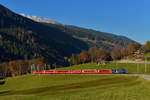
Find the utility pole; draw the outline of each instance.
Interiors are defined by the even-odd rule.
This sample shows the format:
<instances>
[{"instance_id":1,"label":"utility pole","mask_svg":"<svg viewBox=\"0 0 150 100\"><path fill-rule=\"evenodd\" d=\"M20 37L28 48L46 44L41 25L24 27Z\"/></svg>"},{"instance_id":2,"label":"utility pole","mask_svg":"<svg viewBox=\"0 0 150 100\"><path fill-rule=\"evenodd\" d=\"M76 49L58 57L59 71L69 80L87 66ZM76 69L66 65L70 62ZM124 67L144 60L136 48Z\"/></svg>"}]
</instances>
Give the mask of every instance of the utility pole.
<instances>
[{"instance_id":1,"label":"utility pole","mask_svg":"<svg viewBox=\"0 0 150 100\"><path fill-rule=\"evenodd\" d=\"M45 63L44 70L47 70L47 67L46 69L47 65Z\"/></svg>"},{"instance_id":2,"label":"utility pole","mask_svg":"<svg viewBox=\"0 0 150 100\"><path fill-rule=\"evenodd\" d=\"M32 73L32 64L31 66L31 75Z\"/></svg>"},{"instance_id":3,"label":"utility pole","mask_svg":"<svg viewBox=\"0 0 150 100\"><path fill-rule=\"evenodd\" d=\"M145 74L147 71L147 63L146 65L147 61L147 57L145 57Z\"/></svg>"},{"instance_id":4,"label":"utility pole","mask_svg":"<svg viewBox=\"0 0 150 100\"><path fill-rule=\"evenodd\" d=\"M139 63L137 63L137 75L139 71Z\"/></svg>"}]
</instances>

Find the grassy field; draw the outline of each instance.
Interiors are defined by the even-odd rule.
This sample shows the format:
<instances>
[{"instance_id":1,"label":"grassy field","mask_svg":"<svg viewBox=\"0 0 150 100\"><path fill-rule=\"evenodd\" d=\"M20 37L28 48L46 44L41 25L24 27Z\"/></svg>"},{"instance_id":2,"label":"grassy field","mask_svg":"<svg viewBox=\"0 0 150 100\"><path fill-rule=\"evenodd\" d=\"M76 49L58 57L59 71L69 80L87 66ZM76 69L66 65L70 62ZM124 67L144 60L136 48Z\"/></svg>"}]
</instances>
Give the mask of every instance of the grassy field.
<instances>
[{"instance_id":1,"label":"grassy field","mask_svg":"<svg viewBox=\"0 0 150 100\"><path fill-rule=\"evenodd\" d=\"M21 77L9 78L6 80L6 84L0 86L0 100L149 100L150 96L150 82L139 77L127 76L122 76L116 75L118 76L108 75L110 76L103 75L97 76L99 75L39 75L29 75Z\"/></svg>"},{"instance_id":2,"label":"grassy field","mask_svg":"<svg viewBox=\"0 0 150 100\"><path fill-rule=\"evenodd\" d=\"M84 64L76 65L68 67L62 68L56 68L59 70L71 70L75 69L73 70L78 69L118 69L122 68L126 70L127 73L132 74L150 74L150 64L146 64L146 66L145 68L145 64L141 63L136 63L138 64L134 63L120 63L110 62L112 63L108 63L106 64L101 66L97 66L96 63L92 63Z\"/></svg>"},{"instance_id":3,"label":"grassy field","mask_svg":"<svg viewBox=\"0 0 150 100\"><path fill-rule=\"evenodd\" d=\"M27 75L19 77L8 78L6 79L6 83L4 85L0 85L0 100L149 100L150 96L150 81L148 81L142 78L134 76L111 75L82 75L78 74L80 75ZM140 64L112 63L107 63L106 65L102 66L98 66L94 63L90 63L88 64L84 64L63 68L57 68L60 70L82 69L113 69L113 68L117 69L122 68L126 69L126 73L130 73L150 74L150 65L148 64L146 65L147 69L146 70L147 72L145 73L145 66L144 64Z\"/></svg>"}]
</instances>

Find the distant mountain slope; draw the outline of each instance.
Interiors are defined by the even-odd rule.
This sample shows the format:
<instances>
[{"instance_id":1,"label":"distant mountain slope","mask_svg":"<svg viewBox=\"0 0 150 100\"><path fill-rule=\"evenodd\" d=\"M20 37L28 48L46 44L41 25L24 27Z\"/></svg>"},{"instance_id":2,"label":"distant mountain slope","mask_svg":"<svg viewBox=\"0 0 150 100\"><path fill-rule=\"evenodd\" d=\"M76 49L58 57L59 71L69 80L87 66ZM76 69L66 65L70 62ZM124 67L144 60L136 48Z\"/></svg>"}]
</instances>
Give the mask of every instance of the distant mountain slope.
<instances>
[{"instance_id":1,"label":"distant mountain slope","mask_svg":"<svg viewBox=\"0 0 150 100\"><path fill-rule=\"evenodd\" d=\"M126 45L130 43L132 43L136 42L124 36L120 36L109 33L97 31L95 30L83 28L75 26L67 25L63 25L53 24L47 23L48 26L57 28L58 30L62 30L61 31L66 33L77 39L84 41L87 45L88 44L89 47L95 46L106 49L109 53L115 45L122 46L120 47L125 47Z\"/></svg>"},{"instance_id":2,"label":"distant mountain slope","mask_svg":"<svg viewBox=\"0 0 150 100\"><path fill-rule=\"evenodd\" d=\"M105 32L102 32L90 29L83 28L75 26L61 24L55 21L49 20L51 19L41 18L37 16L28 16L24 14L21 14L24 16L38 22L45 23L49 26L52 27L53 27L66 33L77 39L81 40L88 44L89 47L94 46L101 47L107 49L109 51L111 51L114 46L117 45L124 47L125 46L130 43L136 42L124 36L120 36Z\"/></svg>"},{"instance_id":3,"label":"distant mountain slope","mask_svg":"<svg viewBox=\"0 0 150 100\"><path fill-rule=\"evenodd\" d=\"M1 5L0 6L0 50L3 55L1 55L1 61L7 61L17 59L31 59L39 57L43 58L46 62L51 63L58 63L63 64L64 62L64 56L69 56L73 53L78 53L83 49L88 49L88 48L87 44L82 41L79 40L72 37L64 32L61 31L56 28L45 25L31 20L27 18L14 13L8 9Z\"/></svg>"},{"instance_id":4,"label":"distant mountain slope","mask_svg":"<svg viewBox=\"0 0 150 100\"><path fill-rule=\"evenodd\" d=\"M46 23L42 21L43 19L37 21L35 20L24 17L13 12L1 5L0 6L0 58L0 62L7 61L18 59L31 59L38 58L38 57L42 58L48 63L52 64L56 63L62 65L64 64L64 58L65 56L69 57L73 53L78 53L82 50L86 50L90 47L95 46L103 48L110 52L115 45L124 46L126 46L128 43L135 42L125 37L107 33L97 31L78 27L54 23ZM36 17L34 18L38 18L40 17Z\"/></svg>"},{"instance_id":5,"label":"distant mountain slope","mask_svg":"<svg viewBox=\"0 0 150 100\"><path fill-rule=\"evenodd\" d=\"M74 38L78 39L85 42L89 47L95 46L106 49L109 53L115 45L122 46L120 47L125 47L127 44L135 42L135 41L132 40L124 36L120 36L105 32L102 32L90 29L83 28L75 26L67 25L62 24L55 21L49 20L51 19L41 18L37 16L28 16L24 14L20 14L23 16L33 20L37 22L43 23L49 26L50 27L56 28L57 29L70 35Z\"/></svg>"}]
</instances>

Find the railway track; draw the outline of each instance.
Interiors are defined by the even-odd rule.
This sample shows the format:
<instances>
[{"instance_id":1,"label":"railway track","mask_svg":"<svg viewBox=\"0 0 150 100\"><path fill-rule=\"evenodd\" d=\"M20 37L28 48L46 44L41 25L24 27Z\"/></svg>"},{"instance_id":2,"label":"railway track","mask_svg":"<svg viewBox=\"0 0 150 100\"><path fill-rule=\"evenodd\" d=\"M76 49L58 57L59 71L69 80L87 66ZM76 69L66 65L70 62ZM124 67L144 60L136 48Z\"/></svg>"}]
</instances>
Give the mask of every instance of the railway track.
<instances>
[{"instance_id":1,"label":"railway track","mask_svg":"<svg viewBox=\"0 0 150 100\"><path fill-rule=\"evenodd\" d=\"M128 76L138 76L150 81L150 75L142 74L48 74L51 75L97 75L101 76L106 75L112 75L119 76L117 75ZM41 75L49 75L47 74L38 74Z\"/></svg>"}]
</instances>

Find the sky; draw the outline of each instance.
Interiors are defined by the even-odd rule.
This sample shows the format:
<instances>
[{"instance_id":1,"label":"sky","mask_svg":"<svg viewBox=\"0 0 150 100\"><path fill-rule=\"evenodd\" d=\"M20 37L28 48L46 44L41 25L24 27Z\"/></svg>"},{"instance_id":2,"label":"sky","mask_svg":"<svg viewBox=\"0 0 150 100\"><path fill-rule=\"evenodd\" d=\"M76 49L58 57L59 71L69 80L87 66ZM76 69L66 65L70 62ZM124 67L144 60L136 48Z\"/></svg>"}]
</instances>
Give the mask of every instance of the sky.
<instances>
[{"instance_id":1,"label":"sky","mask_svg":"<svg viewBox=\"0 0 150 100\"><path fill-rule=\"evenodd\" d=\"M29 15L33 15L51 19L64 24L80 26L81 27L93 29L105 32L113 33L114 34L126 36L138 42L143 44L148 40L150 40L150 0L0 0L0 4L1 4L8 8L17 13L23 13Z\"/></svg>"}]
</instances>

